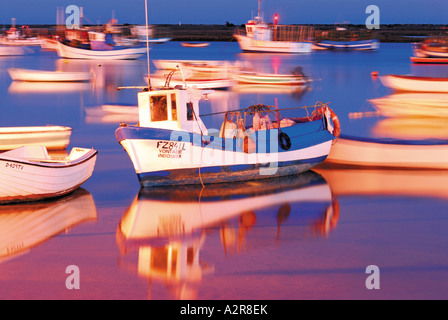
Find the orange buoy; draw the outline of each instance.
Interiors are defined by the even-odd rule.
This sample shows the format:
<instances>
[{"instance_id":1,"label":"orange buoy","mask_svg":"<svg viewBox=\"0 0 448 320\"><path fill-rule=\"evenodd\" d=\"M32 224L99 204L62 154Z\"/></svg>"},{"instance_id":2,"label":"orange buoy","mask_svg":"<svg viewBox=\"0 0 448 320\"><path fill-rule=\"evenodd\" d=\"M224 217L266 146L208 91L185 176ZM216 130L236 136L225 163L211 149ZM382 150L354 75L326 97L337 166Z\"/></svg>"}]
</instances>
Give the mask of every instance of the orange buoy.
<instances>
[{"instance_id":1,"label":"orange buoy","mask_svg":"<svg viewBox=\"0 0 448 320\"><path fill-rule=\"evenodd\" d=\"M372 77L377 77L379 73L377 72L379 71L373 71L371 74Z\"/></svg>"}]
</instances>

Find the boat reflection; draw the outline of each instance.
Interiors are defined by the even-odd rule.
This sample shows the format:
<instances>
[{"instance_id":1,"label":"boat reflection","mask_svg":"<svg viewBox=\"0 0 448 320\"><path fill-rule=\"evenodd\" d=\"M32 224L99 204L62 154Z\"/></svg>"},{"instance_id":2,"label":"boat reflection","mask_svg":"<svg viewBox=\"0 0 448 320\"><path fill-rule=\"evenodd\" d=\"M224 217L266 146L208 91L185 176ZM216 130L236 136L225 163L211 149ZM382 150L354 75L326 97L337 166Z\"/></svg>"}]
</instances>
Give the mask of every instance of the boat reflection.
<instances>
[{"instance_id":1,"label":"boat reflection","mask_svg":"<svg viewBox=\"0 0 448 320\"><path fill-rule=\"evenodd\" d=\"M80 188L68 195L54 200L42 201L19 204L2 205L0 213L0 263L4 261L9 260L27 252L32 248L60 233L69 229L81 223L96 220L97 216L96 207L92 195L84 189Z\"/></svg>"},{"instance_id":2,"label":"boat reflection","mask_svg":"<svg viewBox=\"0 0 448 320\"><path fill-rule=\"evenodd\" d=\"M54 82L23 82L13 81L9 87L7 92L14 94L41 94L64 93L76 93L84 91L87 91L92 88L92 83L82 83Z\"/></svg>"},{"instance_id":3,"label":"boat reflection","mask_svg":"<svg viewBox=\"0 0 448 320\"><path fill-rule=\"evenodd\" d=\"M122 266L129 268L140 276L154 282L164 283L176 299L194 299L199 285L204 275L214 271L213 264L201 262L200 253L208 236L220 239L224 255L238 254L312 236L325 237L336 227L339 215L337 202L327 182L317 173L310 171L299 175L280 178L238 183L210 185L204 188L197 186L169 188L143 188L123 216L117 229L117 243L121 250L123 258Z\"/></svg>"},{"instance_id":4,"label":"boat reflection","mask_svg":"<svg viewBox=\"0 0 448 320\"><path fill-rule=\"evenodd\" d=\"M408 117L404 118L390 118L379 120L372 129L372 133L375 137L382 138L390 138L407 140L448 140L448 118Z\"/></svg>"},{"instance_id":5,"label":"boat reflection","mask_svg":"<svg viewBox=\"0 0 448 320\"><path fill-rule=\"evenodd\" d=\"M422 117L448 117L448 94L444 93L399 93L369 100L377 111L379 111L381 115L388 117L413 117L417 116Z\"/></svg>"},{"instance_id":6,"label":"boat reflection","mask_svg":"<svg viewBox=\"0 0 448 320\"><path fill-rule=\"evenodd\" d=\"M336 197L351 196L396 196L419 197L424 197L448 199L448 171L432 170L415 170L397 169L391 170L356 168L339 168L336 166L332 166L324 164L318 167L314 170L322 175L328 182Z\"/></svg>"}]
</instances>

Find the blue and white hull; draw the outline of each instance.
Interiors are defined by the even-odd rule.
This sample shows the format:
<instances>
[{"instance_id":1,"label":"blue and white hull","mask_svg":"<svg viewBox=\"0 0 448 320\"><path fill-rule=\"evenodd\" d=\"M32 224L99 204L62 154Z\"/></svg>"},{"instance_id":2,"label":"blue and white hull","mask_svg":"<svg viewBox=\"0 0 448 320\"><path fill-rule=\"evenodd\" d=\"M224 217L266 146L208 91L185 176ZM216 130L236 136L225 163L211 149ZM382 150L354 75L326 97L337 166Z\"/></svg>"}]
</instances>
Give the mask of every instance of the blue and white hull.
<instances>
[{"instance_id":1,"label":"blue and white hull","mask_svg":"<svg viewBox=\"0 0 448 320\"><path fill-rule=\"evenodd\" d=\"M313 44L313 49L318 50L326 49L331 50L374 50L379 49L379 44L378 40L374 39L372 40L364 40L342 41L337 41L323 40L319 42Z\"/></svg>"},{"instance_id":2,"label":"blue and white hull","mask_svg":"<svg viewBox=\"0 0 448 320\"><path fill-rule=\"evenodd\" d=\"M120 126L116 131L116 138L127 152L133 164L141 185L145 187L150 186L217 183L258 179L297 174L308 170L324 161L329 154L334 137L327 127L327 121L325 117L317 120L279 129L273 129L254 132L246 141L246 146L243 139L231 139L173 130L132 126ZM251 145L251 153L248 152L247 144Z\"/></svg>"}]
</instances>

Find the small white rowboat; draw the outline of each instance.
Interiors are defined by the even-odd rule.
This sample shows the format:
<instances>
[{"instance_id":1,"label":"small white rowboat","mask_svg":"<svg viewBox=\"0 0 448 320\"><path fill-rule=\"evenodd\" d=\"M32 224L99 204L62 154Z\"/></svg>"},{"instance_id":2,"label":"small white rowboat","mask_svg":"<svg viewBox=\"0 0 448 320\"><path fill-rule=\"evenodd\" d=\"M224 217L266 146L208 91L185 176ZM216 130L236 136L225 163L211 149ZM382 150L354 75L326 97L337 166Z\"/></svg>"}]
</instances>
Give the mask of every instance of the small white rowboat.
<instances>
[{"instance_id":1,"label":"small white rowboat","mask_svg":"<svg viewBox=\"0 0 448 320\"><path fill-rule=\"evenodd\" d=\"M47 82L71 82L90 81L93 77L92 73L88 72L69 72L55 71L35 70L15 68L9 68L8 71L12 80L17 81Z\"/></svg>"},{"instance_id":2,"label":"small white rowboat","mask_svg":"<svg viewBox=\"0 0 448 320\"><path fill-rule=\"evenodd\" d=\"M77 148L73 148L68 156L63 158L52 158L49 156L46 148L42 146L25 146L0 154L0 203L34 201L61 196L69 193L73 191L83 184L92 175L97 156L97 151L93 149Z\"/></svg>"},{"instance_id":3,"label":"small white rowboat","mask_svg":"<svg viewBox=\"0 0 448 320\"><path fill-rule=\"evenodd\" d=\"M380 77L380 80L384 86L385 86L398 91L431 92L448 92L448 78L427 77L406 75L388 75Z\"/></svg>"},{"instance_id":4,"label":"small white rowboat","mask_svg":"<svg viewBox=\"0 0 448 320\"><path fill-rule=\"evenodd\" d=\"M72 128L61 126L32 126L28 127L0 127L0 151L12 150L27 145L41 145L45 147L49 150L59 150L64 149L69 145Z\"/></svg>"}]
</instances>

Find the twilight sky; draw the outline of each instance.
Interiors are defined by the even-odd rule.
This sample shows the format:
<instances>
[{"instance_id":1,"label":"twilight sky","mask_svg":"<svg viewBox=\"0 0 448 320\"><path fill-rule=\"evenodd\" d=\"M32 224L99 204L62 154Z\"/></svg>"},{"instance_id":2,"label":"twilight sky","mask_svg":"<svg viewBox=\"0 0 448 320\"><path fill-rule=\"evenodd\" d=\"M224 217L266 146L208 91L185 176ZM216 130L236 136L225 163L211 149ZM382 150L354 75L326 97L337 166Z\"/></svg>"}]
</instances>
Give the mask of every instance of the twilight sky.
<instances>
[{"instance_id":1,"label":"twilight sky","mask_svg":"<svg viewBox=\"0 0 448 320\"><path fill-rule=\"evenodd\" d=\"M274 13L278 13L280 24L321 23L331 24L346 21L355 24L364 24L369 14L365 13L367 6L372 5L378 6L380 10L380 24L430 23L439 24L448 24L448 0L264 0L263 5L265 20L272 22ZM145 20L144 7L144 0L0 0L0 24L10 24L12 16L16 18L16 25L29 24L55 24L57 7L65 8L70 5L76 5L83 8L85 17L84 23L105 23L114 16L121 23L144 24ZM149 24L176 24L180 22L184 24L224 24L228 22L238 25L244 23L256 13L258 4L257 0L148 0Z\"/></svg>"}]
</instances>

